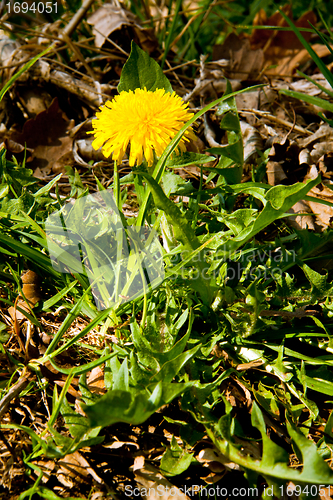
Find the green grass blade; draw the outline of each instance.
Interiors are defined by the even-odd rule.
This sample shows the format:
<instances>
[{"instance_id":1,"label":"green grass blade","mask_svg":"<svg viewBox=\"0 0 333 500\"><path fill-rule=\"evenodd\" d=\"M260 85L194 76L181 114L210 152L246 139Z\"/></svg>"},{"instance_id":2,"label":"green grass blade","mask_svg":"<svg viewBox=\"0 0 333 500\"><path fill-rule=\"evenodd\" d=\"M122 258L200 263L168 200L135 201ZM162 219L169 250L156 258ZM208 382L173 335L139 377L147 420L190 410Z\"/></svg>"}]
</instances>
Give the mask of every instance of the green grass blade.
<instances>
[{"instance_id":1,"label":"green grass blade","mask_svg":"<svg viewBox=\"0 0 333 500\"><path fill-rule=\"evenodd\" d=\"M297 73L307 80L312 83L323 92L325 93L332 98L333 98L333 92L332 92L323 86L307 75L301 72L302 71L297 71Z\"/></svg>"},{"instance_id":2,"label":"green grass blade","mask_svg":"<svg viewBox=\"0 0 333 500\"><path fill-rule=\"evenodd\" d=\"M322 73L333 88L333 76L332 74L311 46L304 38L300 31L283 11L279 9L280 13L289 25L292 30L297 37L306 49L317 66Z\"/></svg>"},{"instance_id":3,"label":"green grass blade","mask_svg":"<svg viewBox=\"0 0 333 500\"><path fill-rule=\"evenodd\" d=\"M50 46L42 52L29 61L16 73L13 76L4 86L1 90L0 93L0 101L1 101L6 92L7 92L16 80L36 62L42 57L48 53L48 52L54 47Z\"/></svg>"},{"instance_id":4,"label":"green grass blade","mask_svg":"<svg viewBox=\"0 0 333 500\"><path fill-rule=\"evenodd\" d=\"M333 112L333 104L321 98L315 96L311 96L301 92L299 92L288 90L282 89L278 91L281 94L286 95L293 98L301 100L308 103L322 108L327 111L332 112Z\"/></svg>"}]
</instances>

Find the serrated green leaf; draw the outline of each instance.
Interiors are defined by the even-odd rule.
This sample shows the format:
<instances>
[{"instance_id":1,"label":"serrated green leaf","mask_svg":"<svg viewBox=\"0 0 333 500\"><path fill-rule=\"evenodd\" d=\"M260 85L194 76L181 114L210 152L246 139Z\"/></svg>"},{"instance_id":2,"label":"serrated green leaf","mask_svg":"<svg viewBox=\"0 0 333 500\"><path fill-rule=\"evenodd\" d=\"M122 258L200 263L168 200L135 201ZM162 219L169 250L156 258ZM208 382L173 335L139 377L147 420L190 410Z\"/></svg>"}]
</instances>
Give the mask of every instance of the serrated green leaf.
<instances>
[{"instance_id":1,"label":"serrated green leaf","mask_svg":"<svg viewBox=\"0 0 333 500\"><path fill-rule=\"evenodd\" d=\"M161 381L152 387L152 392L141 390L137 388L131 388L127 391L121 390L110 390L96 403L92 405L82 405L83 410L87 414L89 421L91 427L103 427L111 425L118 422L124 422L134 425L138 425L142 423L160 407L166 404L193 385L192 383L176 384L178 383L164 383Z\"/></svg>"},{"instance_id":2,"label":"serrated green leaf","mask_svg":"<svg viewBox=\"0 0 333 500\"><path fill-rule=\"evenodd\" d=\"M322 484L333 484L333 473L329 466L319 454L315 443L307 438L297 429L293 423L287 420L287 428L290 436L296 445L302 456L303 468L302 472L301 472L299 481L304 483L313 484L318 484L319 480L321 480Z\"/></svg>"},{"instance_id":3,"label":"serrated green leaf","mask_svg":"<svg viewBox=\"0 0 333 500\"><path fill-rule=\"evenodd\" d=\"M228 215L222 219L225 224L232 230L235 236L237 235L245 228L255 221L258 211L255 209L239 209Z\"/></svg>"},{"instance_id":4,"label":"serrated green leaf","mask_svg":"<svg viewBox=\"0 0 333 500\"><path fill-rule=\"evenodd\" d=\"M288 432L301 454L303 462L303 470L299 471L289 466L289 453L270 439L267 434L264 419L261 411L256 402L254 402L251 415L252 423L261 433L263 445L262 460L253 459L250 455L246 456L232 441L231 427L232 421L230 411L218 421L219 422L212 431L211 424L205 426L207 432L219 450L231 461L237 463L250 473L253 479L258 475L262 475L273 489L275 495L279 497L280 491L280 486L285 485L289 480L296 484L322 484L333 485L333 472L328 465L318 453L315 443L309 440L292 424L287 422Z\"/></svg>"}]
</instances>

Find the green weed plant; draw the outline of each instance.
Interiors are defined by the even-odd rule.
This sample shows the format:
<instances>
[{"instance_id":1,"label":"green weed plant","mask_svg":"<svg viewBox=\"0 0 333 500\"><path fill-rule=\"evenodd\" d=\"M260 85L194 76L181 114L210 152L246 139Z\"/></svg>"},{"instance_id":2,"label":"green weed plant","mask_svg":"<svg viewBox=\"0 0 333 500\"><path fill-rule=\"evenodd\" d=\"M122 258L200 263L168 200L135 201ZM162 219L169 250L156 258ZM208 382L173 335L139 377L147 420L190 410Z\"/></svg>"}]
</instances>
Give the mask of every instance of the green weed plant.
<instances>
[{"instance_id":1,"label":"green weed plant","mask_svg":"<svg viewBox=\"0 0 333 500\"><path fill-rule=\"evenodd\" d=\"M146 223L169 234L172 244L164 253L166 279L157 289L141 295L130 303L100 311L95 306L87 277L79 273L61 274L52 268L43 224L50 214L61 209L68 200L59 198L56 178L39 190L30 169L7 160L3 149L0 160L0 242L1 248L0 281L9 298L0 298L6 306L13 305L16 294L21 291L19 279L24 263L44 275L49 287L49 296L28 318L42 330L37 316L63 306L66 315L43 356L29 361L6 351L6 326L1 322L1 351L8 354L12 372L19 376L31 371L37 375L36 387L52 397L51 415L41 435L30 427L16 424L1 424L2 428L21 429L30 437L30 450L22 458L27 470L39 472L38 480L18 498L31 498L35 494L49 500L59 498L41 483L44 474L35 463L40 456L56 459L87 446L96 446L104 441L103 429L117 423L139 425L164 406L178 400L181 406L179 425L182 444L173 439L161 458L161 470L165 476L178 476L195 462L192 449L196 442L192 436L207 434L219 452L242 468L250 486L256 488L264 481L267 486L261 497L279 496L291 480L299 488L300 498L317 498L321 485L333 485L333 473L327 463L332 457L332 413L328 416L322 436L316 443L308 437L310 427L323 421L314 395L318 393L327 400L333 396L331 316L333 287L328 274L321 274L310 266L314 258L328 258L333 232L330 228L322 235L280 227L290 208L320 182L320 178L288 186L271 186L255 180L262 164L253 165L253 181L241 183L243 159L239 121L235 100L236 93L228 86L225 95L201 110L179 131L151 170L142 165L125 178L114 180L120 206L125 201L126 191L119 188L130 182L135 184L140 204L138 216L126 224L141 226ZM173 154L186 129L210 109L215 109L228 141L227 145L209 150L209 156L190 152L180 156ZM147 54L133 44L131 54L121 76L119 90L153 86L168 89L170 84L159 67L154 65L154 82L148 69L153 65ZM281 315L264 316L263 311L278 309L286 313L315 302L321 302L327 321L310 315L310 325L300 322L286 323ZM241 419L221 388L225 382L239 381L250 395L251 414ZM85 336L96 328L102 338L110 326L118 333L120 343L100 349L83 344ZM48 362L68 379L60 392L41 380L41 367ZM96 366L104 366L105 394L101 396L91 392L87 384L87 373ZM61 353L72 353L74 348L90 351L92 360L66 369L58 360ZM191 164L201 167L200 189L179 178L172 170ZM77 413L66 396L73 376L78 376L84 416ZM79 198L88 194L77 172L68 171L72 190L69 196ZM282 426L286 439L284 443L267 435L267 421ZM73 323L81 314L89 320L87 326L71 338L66 335ZM259 442L256 458L246 451L249 442ZM68 431L66 435L55 429L60 414ZM10 372L1 384L3 396L10 390ZM208 172L208 180L215 180L215 188L209 190L203 179L203 171ZM189 196L189 205L173 201L173 195ZM300 467L290 467L290 454L297 458ZM129 318L129 329L121 326L123 317ZM316 355L308 355L303 344L309 345ZM260 363L260 371L250 367L255 360ZM216 350L223 350L228 356L216 356ZM240 195L245 201L242 208L237 205ZM273 227L277 237L268 237ZM236 369L245 362L250 368ZM56 199L50 194L55 187Z\"/></svg>"}]
</instances>

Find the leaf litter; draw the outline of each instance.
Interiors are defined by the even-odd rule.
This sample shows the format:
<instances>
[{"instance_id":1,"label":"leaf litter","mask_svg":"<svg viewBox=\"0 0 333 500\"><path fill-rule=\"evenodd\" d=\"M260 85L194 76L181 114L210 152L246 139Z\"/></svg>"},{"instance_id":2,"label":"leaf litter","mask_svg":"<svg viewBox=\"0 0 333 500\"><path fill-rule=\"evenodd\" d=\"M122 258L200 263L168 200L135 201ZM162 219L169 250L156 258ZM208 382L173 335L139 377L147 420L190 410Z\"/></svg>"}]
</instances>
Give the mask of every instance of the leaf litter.
<instances>
[{"instance_id":1,"label":"leaf litter","mask_svg":"<svg viewBox=\"0 0 333 500\"><path fill-rule=\"evenodd\" d=\"M76 19L79 37L68 41L73 29L60 28L58 21L38 26L30 43L8 37L15 26L7 23L1 37L1 62L4 81L9 79L23 63L55 37L70 54L64 59L50 54L38 62L12 86L1 110L1 137L10 163L13 154L27 171L18 175L13 163L6 179L17 178L21 185L37 184L29 194L21 193L15 205L1 193L2 209L15 215L13 232L2 226L3 265L1 269L1 346L1 429L2 498L18 498L25 490L42 498L70 497L81 498L126 498L138 487L145 498L155 498L159 485L165 497L187 498L199 493L193 486L219 485L226 488L256 484L261 492L288 476L290 491L299 496L296 484L332 484L327 465L331 465L332 441L330 397L332 393L330 318L332 314L332 286L329 282L332 206L317 201L332 202L332 123L324 101L303 102L284 91L299 92L330 102L330 84L314 65L306 71L315 83L294 73L310 64L312 57L291 31L253 29L251 36L230 34L212 49L212 62L203 56L191 65L177 61L177 43L172 46L167 63L173 87L195 110L221 96L228 88L225 78L230 80L233 91L246 87L248 80L265 84L261 89L237 96L229 108L240 116L237 140L243 142L245 163L241 180L230 162L215 161L201 167L184 165L172 170L183 182L170 178L163 181L183 204L190 203L193 187L204 181L201 225L212 223L207 216L217 202L204 204L208 190L217 189L214 167L225 180L218 223L226 224L236 237L252 225L249 211L234 222L223 199L232 193L236 210L255 210L265 198L265 190L244 195L234 184L268 181L267 186L288 186L322 177L305 196L280 212L281 222L253 231L254 241L244 239L244 256L222 265L228 279L214 316L197 315L194 324L179 317L184 298L182 290L164 285L151 303L146 335L139 340L128 311L121 316L121 322L90 325L97 315L89 301L77 313L73 308L81 296L76 282L63 282L23 246L15 248L15 234L27 246L31 232L23 213L40 223L43 215L34 209L37 199L42 211L63 199L96 190L96 176L107 188L113 175L113 166L95 152L82 132L100 104L115 94L121 69L129 53L131 39L155 58L161 57L157 30L149 29L120 3L99 5L89 17ZM255 267L245 255L251 252L263 265L285 252L283 273L276 280L276 293L266 297L257 280L258 292L244 276ZM198 124L195 151L231 146L227 128L221 129L222 114L212 109ZM103 429L103 439L88 423L99 403L110 415L113 402L119 418ZM67 324L58 355L52 356L34 373L28 365L46 354L54 336ZM128 217L134 217L139 211L138 191L131 178L124 182ZM261 10L253 21L253 26L288 26L280 12L268 16ZM63 177L47 200L33 195L61 172ZM28 271L44 279L30 284L16 270L21 251ZM305 37L320 57L327 57L330 48L313 42L311 33ZM317 24L312 10L295 23L299 28ZM232 268L241 267L243 290L232 286ZM288 262L288 240L300 239L297 256ZM154 400L162 382L161 372L170 380L163 396ZM193 333L186 352L177 343L187 335L186 328ZM149 384L156 383L153 394L143 392L149 370ZM108 397L110 387L116 397L103 406L100 397ZM320 498L331 498L330 486L320 491ZM193 303L194 291L187 290L189 309ZM125 159L120 174L131 174ZM316 255L325 260L325 268L317 264ZM281 467L275 478L271 474L274 467ZM179 368L171 364L175 352ZM91 363L91 367L80 372L80 366ZM313 258L308 265L303 262L307 255ZM162 30L168 17L159 20ZM225 337L225 329L231 329L232 335ZM95 416L102 428L99 410ZM93 366L104 355L105 362ZM290 5L283 12L291 16ZM24 366L22 378L16 374ZM136 383L141 391L131 391ZM171 329L177 320L180 328Z\"/></svg>"}]
</instances>

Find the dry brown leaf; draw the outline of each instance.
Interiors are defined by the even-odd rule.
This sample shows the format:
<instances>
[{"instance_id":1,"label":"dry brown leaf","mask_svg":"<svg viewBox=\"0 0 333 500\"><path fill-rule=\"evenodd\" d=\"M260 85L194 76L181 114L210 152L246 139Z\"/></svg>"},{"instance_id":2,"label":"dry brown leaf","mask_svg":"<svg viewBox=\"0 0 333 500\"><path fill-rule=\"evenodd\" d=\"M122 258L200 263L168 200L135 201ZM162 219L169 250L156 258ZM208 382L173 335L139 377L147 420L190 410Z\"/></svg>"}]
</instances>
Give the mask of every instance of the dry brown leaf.
<instances>
[{"instance_id":1,"label":"dry brown leaf","mask_svg":"<svg viewBox=\"0 0 333 500\"><path fill-rule=\"evenodd\" d=\"M207 467L214 472L223 472L226 468L235 470L239 470L239 466L235 463L231 462L224 456L211 448L205 448L199 452L199 453L195 458L205 467Z\"/></svg>"},{"instance_id":2,"label":"dry brown leaf","mask_svg":"<svg viewBox=\"0 0 333 500\"><path fill-rule=\"evenodd\" d=\"M44 484L47 483L55 467L55 463L54 460L39 460L34 462L35 465L41 470L43 474L42 481ZM39 476L39 474L38 469L34 469L37 476Z\"/></svg>"},{"instance_id":3,"label":"dry brown leaf","mask_svg":"<svg viewBox=\"0 0 333 500\"><path fill-rule=\"evenodd\" d=\"M62 484L67 487L73 487L74 483L73 482L74 477L77 482L79 478L85 481L91 481L90 476L99 483L103 483L103 481L95 472L90 466L86 459L77 451L72 454L67 455L61 459L57 462L60 467L57 473L57 477L59 481Z\"/></svg>"},{"instance_id":4,"label":"dry brown leaf","mask_svg":"<svg viewBox=\"0 0 333 500\"><path fill-rule=\"evenodd\" d=\"M139 449L139 445L136 443L132 441L115 441L109 444L103 444L103 447L109 449L119 449L119 448L132 446L136 448L137 449Z\"/></svg>"},{"instance_id":5,"label":"dry brown leaf","mask_svg":"<svg viewBox=\"0 0 333 500\"><path fill-rule=\"evenodd\" d=\"M262 138L256 128L247 123L243 121L240 121L240 125L242 134L244 150L244 163L250 163L254 156L256 156L258 150L262 150L263 144Z\"/></svg>"},{"instance_id":6,"label":"dry brown leaf","mask_svg":"<svg viewBox=\"0 0 333 500\"><path fill-rule=\"evenodd\" d=\"M319 139L323 139L327 137L333 137L333 128L328 125L328 123L322 123L316 131L308 137L306 137L303 139L299 139L298 144L302 147L306 147L313 143ZM332 143L328 143L331 144L331 149L332 147Z\"/></svg>"},{"instance_id":7,"label":"dry brown leaf","mask_svg":"<svg viewBox=\"0 0 333 500\"><path fill-rule=\"evenodd\" d=\"M316 223L320 225L325 229L330 227L333 221L333 207L321 204L314 201L309 200L308 204L314 214L316 214ZM322 184L311 189L308 195L328 202L333 203L333 191L328 187L323 184Z\"/></svg>"},{"instance_id":8,"label":"dry brown leaf","mask_svg":"<svg viewBox=\"0 0 333 500\"><path fill-rule=\"evenodd\" d=\"M141 496L147 500L189 500L189 497L176 487L161 474L156 468L146 462L142 468L134 470L135 478L136 481L140 490Z\"/></svg>"},{"instance_id":9,"label":"dry brown leaf","mask_svg":"<svg viewBox=\"0 0 333 500\"><path fill-rule=\"evenodd\" d=\"M301 215L289 216L287 220L290 225L296 229L306 229L315 230L314 217L309 206L307 202L303 200L301 200L294 205L289 211L289 213L294 214L303 214ZM308 213L310 215L303 215Z\"/></svg>"},{"instance_id":10,"label":"dry brown leaf","mask_svg":"<svg viewBox=\"0 0 333 500\"><path fill-rule=\"evenodd\" d=\"M93 393L103 394L105 392L104 373L100 366L96 366L98 367L93 368L89 374L87 378L87 385L90 391Z\"/></svg>"},{"instance_id":11,"label":"dry brown leaf","mask_svg":"<svg viewBox=\"0 0 333 500\"><path fill-rule=\"evenodd\" d=\"M154 51L158 45L152 30L147 28L143 28L138 22L138 20L132 12L111 3L105 3L92 14L87 20L88 24L93 25L93 33L95 37L95 45L100 48L106 43L111 34L124 28L130 29L131 33L130 39L132 39L141 45L142 49L150 53ZM123 37L128 39L128 34Z\"/></svg>"},{"instance_id":12,"label":"dry brown leaf","mask_svg":"<svg viewBox=\"0 0 333 500\"><path fill-rule=\"evenodd\" d=\"M51 106L46 110L40 113L34 118L28 120L24 125L22 133L14 135L14 140L33 149L33 165L35 168L39 167L45 174L45 169L51 171L53 164L64 155L71 151L72 147L72 141L67 132L72 128L74 124L73 120L68 120L59 108L57 97L52 102Z\"/></svg>"},{"instance_id":13,"label":"dry brown leaf","mask_svg":"<svg viewBox=\"0 0 333 500\"><path fill-rule=\"evenodd\" d=\"M145 457L142 455L135 457L133 468L133 471L138 470L139 468L139 470L143 468L145 463Z\"/></svg>"},{"instance_id":14,"label":"dry brown leaf","mask_svg":"<svg viewBox=\"0 0 333 500\"><path fill-rule=\"evenodd\" d=\"M30 118L32 118L44 111L51 105L52 101L51 96L40 87L35 88L24 88L22 89L18 88L17 92L21 103Z\"/></svg>"},{"instance_id":15,"label":"dry brown leaf","mask_svg":"<svg viewBox=\"0 0 333 500\"><path fill-rule=\"evenodd\" d=\"M226 77L238 80L257 79L262 69L264 62L264 58L262 49L255 50L251 49L250 42L247 38L240 39L236 34L230 33L226 38L222 45L215 45L213 49L213 60L224 60L228 61L228 65L225 67Z\"/></svg>"},{"instance_id":16,"label":"dry brown leaf","mask_svg":"<svg viewBox=\"0 0 333 500\"><path fill-rule=\"evenodd\" d=\"M332 487L329 486L329 487L322 488L319 490L320 500L332 500L332 494L333 496Z\"/></svg>"},{"instance_id":17,"label":"dry brown leaf","mask_svg":"<svg viewBox=\"0 0 333 500\"><path fill-rule=\"evenodd\" d=\"M285 174L284 170L279 162L273 161L268 161L267 164L266 169L268 184L274 186L278 184L279 184L286 179L287 179L287 175Z\"/></svg>"},{"instance_id":18,"label":"dry brown leaf","mask_svg":"<svg viewBox=\"0 0 333 500\"><path fill-rule=\"evenodd\" d=\"M326 97L328 96L313 83L305 79L301 79L296 81L289 84L289 89L299 92L303 92L308 95L315 96ZM329 91L332 91L332 88L327 80L321 72L310 77L320 85L325 88ZM317 51L315 44L312 48Z\"/></svg>"},{"instance_id":19,"label":"dry brown leaf","mask_svg":"<svg viewBox=\"0 0 333 500\"><path fill-rule=\"evenodd\" d=\"M222 45L216 45L213 50L213 60L224 60L224 73L229 78L233 78L237 80L254 79L258 78L263 71L268 75L288 76L292 75L296 68L310 59L310 55L292 31L279 31L272 28L271 30L255 29L249 38L240 38L233 33L229 34ZM255 16L254 25L260 26L287 27L287 23L278 11L268 19L263 9ZM299 27L309 27L308 22L316 24L316 15L311 11L304 14L295 24ZM315 43L312 47L321 58L330 54L329 48ZM291 6L285 6L283 10L291 19ZM310 33L303 32L303 36L310 42Z\"/></svg>"},{"instance_id":20,"label":"dry brown leaf","mask_svg":"<svg viewBox=\"0 0 333 500\"><path fill-rule=\"evenodd\" d=\"M297 37L292 31L285 31L255 29L250 38L251 49L262 49L264 56L264 67L270 69L266 69L265 73L271 75L291 75L301 62L310 58L310 56ZM259 26L288 27L288 24L278 11L268 19L265 12L262 8L255 17L253 24ZM314 12L310 11L303 14L301 18L294 22L297 27L309 27L309 22L316 24L316 17ZM283 7L284 13L292 20L292 9L290 4ZM308 42L310 41L310 33L304 32L303 35Z\"/></svg>"},{"instance_id":21,"label":"dry brown leaf","mask_svg":"<svg viewBox=\"0 0 333 500\"><path fill-rule=\"evenodd\" d=\"M333 142L331 141L325 141L317 143L313 146L313 150L311 152L311 158L313 163L315 163L320 160L322 156L328 154L332 154L333 152Z\"/></svg>"}]
</instances>

